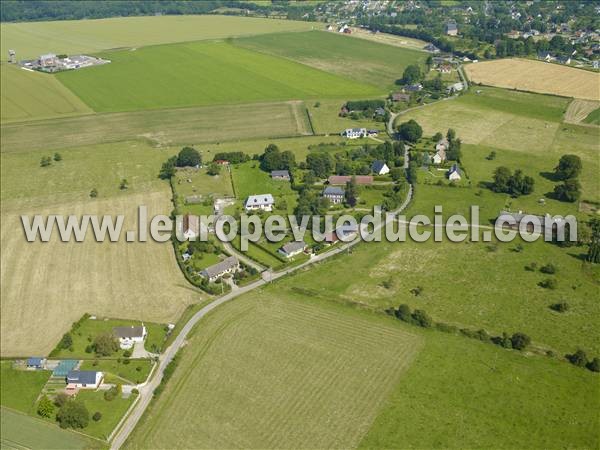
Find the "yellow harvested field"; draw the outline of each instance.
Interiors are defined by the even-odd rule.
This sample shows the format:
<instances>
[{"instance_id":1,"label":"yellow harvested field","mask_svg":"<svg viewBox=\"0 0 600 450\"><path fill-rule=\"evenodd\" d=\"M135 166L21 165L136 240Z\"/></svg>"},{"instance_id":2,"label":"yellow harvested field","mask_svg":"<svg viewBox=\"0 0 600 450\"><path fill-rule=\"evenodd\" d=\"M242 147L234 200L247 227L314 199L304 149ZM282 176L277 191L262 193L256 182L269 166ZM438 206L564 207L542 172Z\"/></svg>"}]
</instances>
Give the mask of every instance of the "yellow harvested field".
<instances>
[{"instance_id":1,"label":"yellow harvested field","mask_svg":"<svg viewBox=\"0 0 600 450\"><path fill-rule=\"evenodd\" d=\"M538 61L514 58L498 60L466 65L465 69L470 80L475 83L506 88L511 88L528 91L591 100L600 100L600 74L589 71Z\"/></svg>"},{"instance_id":2,"label":"yellow harvested field","mask_svg":"<svg viewBox=\"0 0 600 450\"><path fill-rule=\"evenodd\" d=\"M145 243L98 243L88 237L83 243L64 243L54 239L47 243L27 243L21 228L20 214L125 214L124 230L135 230L136 205L144 204L148 206L149 217L157 213L168 214L172 207L167 186L162 190L140 194L127 194L94 201L77 201L52 207L45 207L24 211L13 204L10 209L3 207L1 237L2 245L1 288L1 356L46 354L52 350L62 335L85 313L166 323L176 321L188 304L206 298L187 283L177 265L170 242L161 244L150 240Z\"/></svg>"},{"instance_id":3,"label":"yellow harvested field","mask_svg":"<svg viewBox=\"0 0 600 450\"><path fill-rule=\"evenodd\" d=\"M365 39L375 42L404 48L408 48L416 50L422 50L427 44L427 42L418 39L378 32L379 33L373 33L368 30L357 28L352 28L352 32L351 36L354 37Z\"/></svg>"},{"instance_id":4,"label":"yellow harvested field","mask_svg":"<svg viewBox=\"0 0 600 450\"><path fill-rule=\"evenodd\" d=\"M570 103L566 112L565 113L565 122L579 124L588 117L589 114L600 107L600 101L593 101L589 100L575 99Z\"/></svg>"}]
</instances>

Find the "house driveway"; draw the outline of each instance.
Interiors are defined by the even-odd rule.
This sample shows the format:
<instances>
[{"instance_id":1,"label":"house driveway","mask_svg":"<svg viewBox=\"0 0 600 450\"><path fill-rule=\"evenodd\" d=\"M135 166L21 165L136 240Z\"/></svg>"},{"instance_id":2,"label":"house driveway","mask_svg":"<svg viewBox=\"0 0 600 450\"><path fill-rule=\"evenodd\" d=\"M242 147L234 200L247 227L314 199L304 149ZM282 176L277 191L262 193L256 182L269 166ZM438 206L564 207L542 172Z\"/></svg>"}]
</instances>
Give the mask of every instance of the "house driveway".
<instances>
[{"instance_id":1,"label":"house driveway","mask_svg":"<svg viewBox=\"0 0 600 450\"><path fill-rule=\"evenodd\" d=\"M159 355L152 353L145 350L143 341L142 343L136 342L133 349L132 355L131 357L135 359L142 358L151 358Z\"/></svg>"}]
</instances>

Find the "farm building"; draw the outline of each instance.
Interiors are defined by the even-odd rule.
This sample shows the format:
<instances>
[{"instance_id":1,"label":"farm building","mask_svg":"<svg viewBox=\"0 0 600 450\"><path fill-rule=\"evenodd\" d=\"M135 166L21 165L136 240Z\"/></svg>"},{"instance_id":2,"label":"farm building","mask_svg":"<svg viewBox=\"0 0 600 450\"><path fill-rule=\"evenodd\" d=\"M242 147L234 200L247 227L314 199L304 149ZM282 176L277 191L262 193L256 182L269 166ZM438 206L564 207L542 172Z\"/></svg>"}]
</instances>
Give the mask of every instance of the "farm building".
<instances>
[{"instance_id":1,"label":"farm building","mask_svg":"<svg viewBox=\"0 0 600 450\"><path fill-rule=\"evenodd\" d=\"M351 139L362 138L367 136L367 132L366 128L351 128L344 130L341 134L341 135Z\"/></svg>"},{"instance_id":2,"label":"farm building","mask_svg":"<svg viewBox=\"0 0 600 450\"><path fill-rule=\"evenodd\" d=\"M54 54L44 54L46 55L41 55L38 60L38 62L39 66L44 67L44 68L56 66L58 63L58 59L56 55Z\"/></svg>"},{"instance_id":3,"label":"farm building","mask_svg":"<svg viewBox=\"0 0 600 450\"><path fill-rule=\"evenodd\" d=\"M428 43L430 44L425 45L423 49L428 52L435 53L439 53L440 51L434 44Z\"/></svg>"},{"instance_id":4,"label":"farm building","mask_svg":"<svg viewBox=\"0 0 600 450\"><path fill-rule=\"evenodd\" d=\"M93 371L88 371L72 370L66 375L67 388L68 390L77 389L97 389L100 385L102 381L104 376L103 372Z\"/></svg>"},{"instance_id":5,"label":"farm building","mask_svg":"<svg viewBox=\"0 0 600 450\"><path fill-rule=\"evenodd\" d=\"M27 369L37 370L42 369L44 368L45 360L44 358L38 357L31 357L27 359L26 364Z\"/></svg>"},{"instance_id":6,"label":"farm building","mask_svg":"<svg viewBox=\"0 0 600 450\"><path fill-rule=\"evenodd\" d=\"M438 65L437 71L438 71L443 74L447 74L451 73L453 67L448 64L443 64L439 66Z\"/></svg>"},{"instance_id":7,"label":"farm building","mask_svg":"<svg viewBox=\"0 0 600 450\"><path fill-rule=\"evenodd\" d=\"M375 160L377 161L374 161L371 168L372 172L378 175L385 175L387 174L391 171L385 162L380 160Z\"/></svg>"},{"instance_id":8,"label":"farm building","mask_svg":"<svg viewBox=\"0 0 600 450\"><path fill-rule=\"evenodd\" d=\"M279 253L288 258L292 257L303 252L306 247L306 243L303 241L292 241L282 246L278 251Z\"/></svg>"},{"instance_id":9,"label":"farm building","mask_svg":"<svg viewBox=\"0 0 600 450\"><path fill-rule=\"evenodd\" d=\"M211 282L216 280L226 274L236 272L239 268L239 262L235 256L231 256L218 263L208 267L202 270L200 274Z\"/></svg>"},{"instance_id":10,"label":"farm building","mask_svg":"<svg viewBox=\"0 0 600 450\"><path fill-rule=\"evenodd\" d=\"M458 30L457 25L455 22L448 22L445 27L445 34L449 36L455 36L458 34Z\"/></svg>"},{"instance_id":11,"label":"farm building","mask_svg":"<svg viewBox=\"0 0 600 450\"><path fill-rule=\"evenodd\" d=\"M392 93L391 98L393 102L401 102L399 101L409 102L410 100L410 94L405 93L401 92L396 92Z\"/></svg>"},{"instance_id":12,"label":"farm building","mask_svg":"<svg viewBox=\"0 0 600 450\"><path fill-rule=\"evenodd\" d=\"M406 86L402 89L406 92L418 92L422 90L423 88L422 84L418 83L419 84L409 85Z\"/></svg>"},{"instance_id":13,"label":"farm building","mask_svg":"<svg viewBox=\"0 0 600 450\"><path fill-rule=\"evenodd\" d=\"M271 178L274 180L281 180L290 181L290 175L288 170L275 170L271 172Z\"/></svg>"},{"instance_id":14,"label":"farm building","mask_svg":"<svg viewBox=\"0 0 600 450\"><path fill-rule=\"evenodd\" d=\"M260 195L253 195L249 196L245 204L246 211L261 210L271 212L275 202L273 196L270 194L262 194Z\"/></svg>"},{"instance_id":15,"label":"farm building","mask_svg":"<svg viewBox=\"0 0 600 450\"><path fill-rule=\"evenodd\" d=\"M113 334L118 338L120 347L122 349L129 349L133 347L135 343L143 342L147 336L147 331L146 326L142 325L141 326L119 327L113 327Z\"/></svg>"},{"instance_id":16,"label":"farm building","mask_svg":"<svg viewBox=\"0 0 600 450\"><path fill-rule=\"evenodd\" d=\"M199 236L200 232L200 219L197 215L186 214L183 218L182 224L181 233L184 239L189 240L194 240Z\"/></svg>"},{"instance_id":17,"label":"farm building","mask_svg":"<svg viewBox=\"0 0 600 450\"><path fill-rule=\"evenodd\" d=\"M457 164L455 164L446 172L447 178L451 181L460 181L462 177L461 178L460 170Z\"/></svg>"},{"instance_id":18,"label":"farm building","mask_svg":"<svg viewBox=\"0 0 600 450\"><path fill-rule=\"evenodd\" d=\"M328 199L331 203L336 204L342 203L344 199L344 191L341 187L329 186L324 189L322 196Z\"/></svg>"},{"instance_id":19,"label":"farm building","mask_svg":"<svg viewBox=\"0 0 600 450\"><path fill-rule=\"evenodd\" d=\"M349 182L354 178L356 185L373 185L373 176L367 175L369 176L347 176L333 175L328 178L328 183L331 185L344 185Z\"/></svg>"}]
</instances>

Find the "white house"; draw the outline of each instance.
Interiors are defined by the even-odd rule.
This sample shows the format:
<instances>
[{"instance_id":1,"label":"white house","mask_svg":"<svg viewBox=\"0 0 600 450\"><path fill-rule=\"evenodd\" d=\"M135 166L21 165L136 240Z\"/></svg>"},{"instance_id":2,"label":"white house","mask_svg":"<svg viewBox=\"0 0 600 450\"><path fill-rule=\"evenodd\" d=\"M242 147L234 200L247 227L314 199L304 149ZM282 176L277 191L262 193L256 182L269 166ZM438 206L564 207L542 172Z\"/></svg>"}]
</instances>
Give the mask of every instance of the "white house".
<instances>
[{"instance_id":1,"label":"white house","mask_svg":"<svg viewBox=\"0 0 600 450\"><path fill-rule=\"evenodd\" d=\"M391 171L385 162L380 160L375 160L377 161L374 161L371 168L374 174L379 175L385 175L387 174Z\"/></svg>"},{"instance_id":2,"label":"white house","mask_svg":"<svg viewBox=\"0 0 600 450\"><path fill-rule=\"evenodd\" d=\"M100 385L102 381L104 376L103 372L91 371L87 371L73 370L69 371L66 377L67 387L68 390L77 389L97 389Z\"/></svg>"},{"instance_id":3,"label":"white house","mask_svg":"<svg viewBox=\"0 0 600 450\"><path fill-rule=\"evenodd\" d=\"M306 243L303 241L292 241L282 246L278 251L281 254L288 258L292 257L304 251L306 247Z\"/></svg>"},{"instance_id":4,"label":"white house","mask_svg":"<svg viewBox=\"0 0 600 450\"><path fill-rule=\"evenodd\" d=\"M342 132L342 136L344 136L348 138L353 139L365 137L367 136L367 132L366 128L349 128Z\"/></svg>"},{"instance_id":5,"label":"white house","mask_svg":"<svg viewBox=\"0 0 600 450\"><path fill-rule=\"evenodd\" d=\"M236 272L239 268L239 262L236 257L231 256L218 263L206 268L199 273L212 282L216 280L226 274Z\"/></svg>"},{"instance_id":6,"label":"white house","mask_svg":"<svg viewBox=\"0 0 600 450\"><path fill-rule=\"evenodd\" d=\"M331 203L335 204L339 204L343 202L345 194L343 189L339 187L335 186L327 186L324 190L322 196L328 199Z\"/></svg>"},{"instance_id":7,"label":"white house","mask_svg":"<svg viewBox=\"0 0 600 450\"><path fill-rule=\"evenodd\" d=\"M118 338L120 347L122 349L131 349L135 343L143 343L147 336L147 331L146 327L142 324L141 326L133 326L113 327L113 334Z\"/></svg>"},{"instance_id":8,"label":"white house","mask_svg":"<svg viewBox=\"0 0 600 450\"><path fill-rule=\"evenodd\" d=\"M447 171L447 176L450 181L460 181L462 177L461 176L460 171L458 167L459 166L455 164Z\"/></svg>"},{"instance_id":9,"label":"white house","mask_svg":"<svg viewBox=\"0 0 600 450\"><path fill-rule=\"evenodd\" d=\"M439 149L435 154L432 159L432 162L437 165L442 164L446 159L446 153L444 149Z\"/></svg>"},{"instance_id":10,"label":"white house","mask_svg":"<svg viewBox=\"0 0 600 450\"><path fill-rule=\"evenodd\" d=\"M448 149L449 145L447 138L441 138L437 143L435 147L435 150L438 151L442 150L445 151Z\"/></svg>"},{"instance_id":11,"label":"white house","mask_svg":"<svg viewBox=\"0 0 600 450\"><path fill-rule=\"evenodd\" d=\"M447 87L447 92L450 93L458 92L462 91L464 87L462 82L457 82Z\"/></svg>"},{"instance_id":12,"label":"white house","mask_svg":"<svg viewBox=\"0 0 600 450\"><path fill-rule=\"evenodd\" d=\"M261 210L268 211L268 212L272 211L273 206L275 202L273 196L270 194L262 194L260 195L253 195L249 196L245 204L246 211Z\"/></svg>"}]
</instances>

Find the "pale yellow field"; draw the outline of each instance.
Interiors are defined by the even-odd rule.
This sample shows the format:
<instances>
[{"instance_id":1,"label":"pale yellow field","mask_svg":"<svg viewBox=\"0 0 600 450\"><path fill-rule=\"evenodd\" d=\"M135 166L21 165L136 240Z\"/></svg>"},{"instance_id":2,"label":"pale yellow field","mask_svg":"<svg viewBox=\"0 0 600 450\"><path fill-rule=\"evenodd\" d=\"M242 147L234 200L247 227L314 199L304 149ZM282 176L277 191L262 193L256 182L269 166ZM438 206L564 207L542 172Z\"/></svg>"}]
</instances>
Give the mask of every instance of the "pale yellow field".
<instances>
[{"instance_id":1,"label":"pale yellow field","mask_svg":"<svg viewBox=\"0 0 600 450\"><path fill-rule=\"evenodd\" d=\"M565 122L579 124L593 111L600 108L600 102L598 101L585 100L579 99L575 99L570 103L566 112L565 113Z\"/></svg>"},{"instance_id":2,"label":"pale yellow field","mask_svg":"<svg viewBox=\"0 0 600 450\"><path fill-rule=\"evenodd\" d=\"M165 186L162 190L146 194L129 194L91 201L67 203L57 206L25 211L14 208L2 211L1 315L1 356L47 354L70 327L71 323L77 320L85 313L166 323L176 321L187 305L204 298L186 282L177 265L171 243L97 243L91 239L81 243L63 243L55 239L47 243L27 243L21 228L20 214L125 214L125 230L133 229L138 204L147 204L150 214L167 213L171 210L169 189Z\"/></svg>"},{"instance_id":3,"label":"pale yellow field","mask_svg":"<svg viewBox=\"0 0 600 450\"><path fill-rule=\"evenodd\" d=\"M428 43L418 39L384 33L371 33L370 31L359 28L352 28L352 32L351 36L369 40L380 43L404 48L408 48L416 50L423 50L424 46Z\"/></svg>"},{"instance_id":4,"label":"pale yellow field","mask_svg":"<svg viewBox=\"0 0 600 450\"><path fill-rule=\"evenodd\" d=\"M466 65L465 69L470 80L475 83L507 88L513 88L527 91L592 100L600 100L600 74L592 72L544 62L514 58L498 60Z\"/></svg>"}]
</instances>

